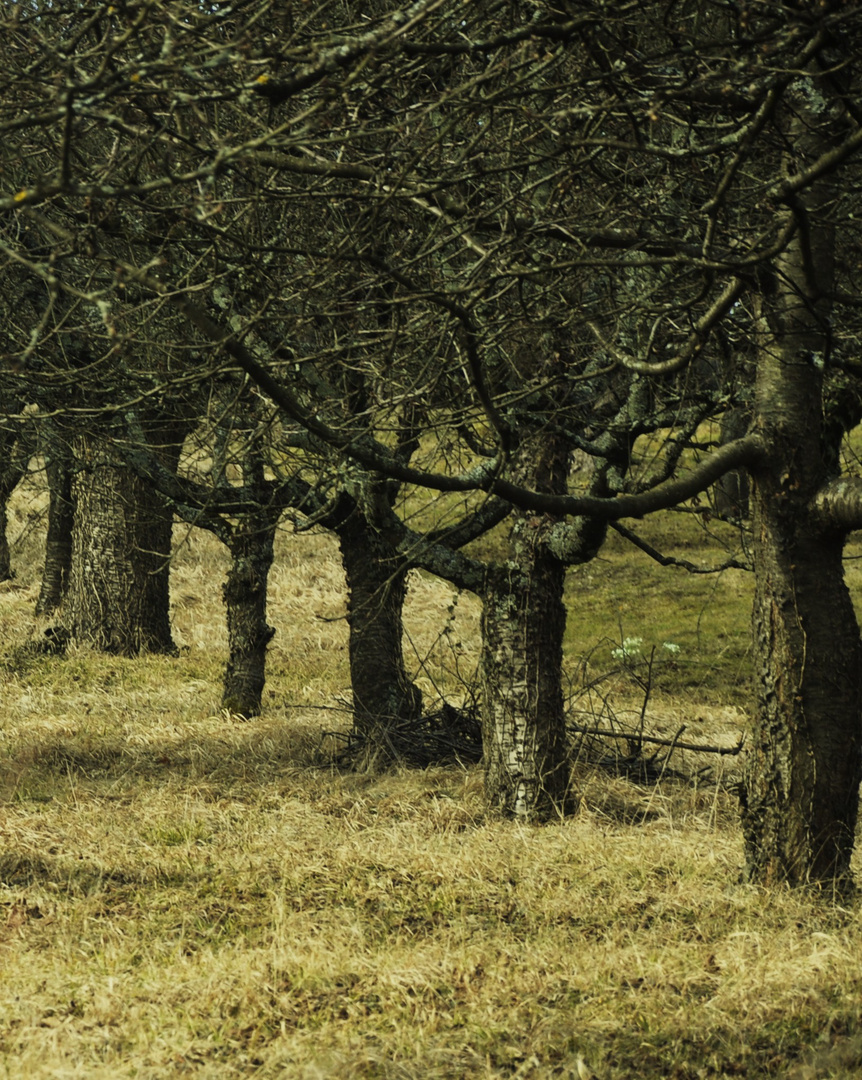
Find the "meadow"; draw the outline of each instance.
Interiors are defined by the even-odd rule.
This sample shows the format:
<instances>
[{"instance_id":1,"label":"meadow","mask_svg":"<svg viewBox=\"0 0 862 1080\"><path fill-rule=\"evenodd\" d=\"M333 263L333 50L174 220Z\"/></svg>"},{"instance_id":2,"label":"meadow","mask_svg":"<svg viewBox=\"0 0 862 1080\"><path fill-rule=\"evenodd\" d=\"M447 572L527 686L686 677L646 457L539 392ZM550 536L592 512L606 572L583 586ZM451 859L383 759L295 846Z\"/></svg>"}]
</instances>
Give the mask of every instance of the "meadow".
<instances>
[{"instance_id":1,"label":"meadow","mask_svg":"<svg viewBox=\"0 0 862 1080\"><path fill-rule=\"evenodd\" d=\"M44 502L37 490L15 496L9 533L17 575L0 595L0 1075L12 1078L397 1078L776 1077L798 1080L856 1075L862 1066L862 909L846 898L741 885L742 848L734 789L740 758L675 753L660 781L640 785L583 754L574 769L581 810L570 819L535 829L493 819L483 806L481 769L451 766L368 775L335 769L329 760L349 719L344 585L336 546L328 535L283 533L271 582L272 641L264 715L248 722L218 712L219 682L227 648L220 588L227 561L211 538L177 525L172 590L178 658L117 659L74 648L64 659L32 655L22 645L40 630L32 615L39 584ZM614 536L598 561L570 572L567 668L573 715L579 722L637 724L653 734L731 746L744 732L751 703L748 655L751 576L736 570L702 578L658 566ZM413 576L406 615L407 655L428 700L469 688L478 642L478 603L428 576ZM695 515L676 514L638 525L651 542L696 563L722 561ZM655 654L649 700L619 654L627 637L631 663Z\"/></svg>"}]
</instances>

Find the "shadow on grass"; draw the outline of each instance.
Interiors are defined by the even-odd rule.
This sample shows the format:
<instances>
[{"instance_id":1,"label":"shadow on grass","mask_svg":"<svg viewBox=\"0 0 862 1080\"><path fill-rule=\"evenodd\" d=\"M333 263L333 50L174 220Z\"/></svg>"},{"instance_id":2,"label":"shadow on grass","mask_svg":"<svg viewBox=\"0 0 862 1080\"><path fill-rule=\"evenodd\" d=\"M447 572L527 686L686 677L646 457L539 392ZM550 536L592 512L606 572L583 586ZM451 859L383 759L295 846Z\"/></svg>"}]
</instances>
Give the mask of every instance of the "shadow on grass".
<instances>
[{"instance_id":1,"label":"shadow on grass","mask_svg":"<svg viewBox=\"0 0 862 1080\"><path fill-rule=\"evenodd\" d=\"M110 885L139 885L141 880L116 869L110 869L88 862L67 857L39 856L10 851L0 853L0 882L11 888L26 888L50 883L62 887L65 892L75 895L88 895Z\"/></svg>"},{"instance_id":2,"label":"shadow on grass","mask_svg":"<svg viewBox=\"0 0 862 1080\"><path fill-rule=\"evenodd\" d=\"M79 737L39 737L20 741L0 764L0 795L4 802L22 798L46 801L59 783L95 782L114 785L142 780L157 781L171 778L216 780L225 785L252 780L260 784L276 780L288 771L321 770L327 763L320 735L270 721L250 724L225 719L224 735L196 733L179 737L174 733L153 732L125 737L114 735L99 736L87 733Z\"/></svg>"}]
</instances>

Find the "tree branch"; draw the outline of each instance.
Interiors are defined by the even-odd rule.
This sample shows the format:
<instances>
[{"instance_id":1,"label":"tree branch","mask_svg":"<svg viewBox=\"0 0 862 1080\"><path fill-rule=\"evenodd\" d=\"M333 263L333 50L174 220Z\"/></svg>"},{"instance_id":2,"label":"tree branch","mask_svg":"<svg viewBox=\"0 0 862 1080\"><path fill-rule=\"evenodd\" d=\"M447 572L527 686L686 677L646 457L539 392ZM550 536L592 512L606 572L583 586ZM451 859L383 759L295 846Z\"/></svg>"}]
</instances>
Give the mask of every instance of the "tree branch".
<instances>
[{"instance_id":1,"label":"tree branch","mask_svg":"<svg viewBox=\"0 0 862 1080\"><path fill-rule=\"evenodd\" d=\"M435 491L483 491L500 496L521 509L558 516L589 514L608 520L641 516L682 503L712 485L719 477L738 468L755 466L764 460L764 446L759 436L753 433L717 449L685 478L664 482L648 492L611 498L555 495L532 491L499 476L500 458L495 457L466 472L452 477L403 465L387 447L364 432L355 437L342 434L301 406L295 394L272 374L233 333L214 320L181 290L174 290L158 278L132 264L95 252L88 257L114 267L118 280L128 278L162 298L186 317L205 337L222 348L269 398L292 419L325 443L370 469L397 480ZM67 241L74 241L74 235L30 208L21 210L46 230Z\"/></svg>"},{"instance_id":2,"label":"tree branch","mask_svg":"<svg viewBox=\"0 0 862 1080\"><path fill-rule=\"evenodd\" d=\"M862 528L862 477L843 477L831 481L822 487L813 499L809 509L818 526L825 531L847 532Z\"/></svg>"},{"instance_id":3,"label":"tree branch","mask_svg":"<svg viewBox=\"0 0 862 1080\"><path fill-rule=\"evenodd\" d=\"M746 563L742 563L732 558L719 566L709 567L698 566L686 560L664 555L632 531L618 522L610 522L610 526L628 541L662 566L674 566L682 568L692 574L705 574L718 573L728 569L738 569L752 572L753 567Z\"/></svg>"}]
</instances>

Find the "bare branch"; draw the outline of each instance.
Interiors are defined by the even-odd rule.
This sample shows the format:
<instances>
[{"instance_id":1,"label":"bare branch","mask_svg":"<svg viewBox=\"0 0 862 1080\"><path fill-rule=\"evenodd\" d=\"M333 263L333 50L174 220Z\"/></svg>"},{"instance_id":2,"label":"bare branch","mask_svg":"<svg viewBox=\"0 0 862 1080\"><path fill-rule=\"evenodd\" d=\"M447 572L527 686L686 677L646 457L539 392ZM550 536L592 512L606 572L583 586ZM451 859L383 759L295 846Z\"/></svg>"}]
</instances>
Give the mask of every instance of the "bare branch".
<instances>
[{"instance_id":1,"label":"bare branch","mask_svg":"<svg viewBox=\"0 0 862 1080\"><path fill-rule=\"evenodd\" d=\"M610 526L628 541L646 554L660 565L680 567L693 574L707 574L720 573L729 569L737 569L751 572L753 568L749 563L742 563L732 558L717 566L699 566L686 560L671 556L663 555L645 540L619 522L611 521Z\"/></svg>"}]
</instances>

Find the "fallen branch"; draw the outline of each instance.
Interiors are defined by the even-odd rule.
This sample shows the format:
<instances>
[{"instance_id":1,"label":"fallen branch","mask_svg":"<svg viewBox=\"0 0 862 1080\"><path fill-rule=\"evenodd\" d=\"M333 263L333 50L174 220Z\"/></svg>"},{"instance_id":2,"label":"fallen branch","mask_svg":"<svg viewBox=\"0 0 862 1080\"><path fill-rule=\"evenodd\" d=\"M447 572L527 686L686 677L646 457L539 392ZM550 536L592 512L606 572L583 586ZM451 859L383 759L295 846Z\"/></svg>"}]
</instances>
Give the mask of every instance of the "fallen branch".
<instances>
[{"instance_id":1,"label":"fallen branch","mask_svg":"<svg viewBox=\"0 0 862 1080\"><path fill-rule=\"evenodd\" d=\"M739 754L743 748L745 739L743 734L736 746L732 747L711 746L679 742L679 737L685 729L686 725L682 726L674 739L667 739L653 736L635 735L605 729L584 727L571 722L568 726L570 730L578 734L592 735L619 740L644 742L679 749L697 752L734 756Z\"/></svg>"}]
</instances>

